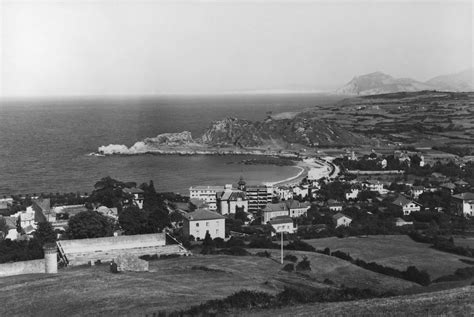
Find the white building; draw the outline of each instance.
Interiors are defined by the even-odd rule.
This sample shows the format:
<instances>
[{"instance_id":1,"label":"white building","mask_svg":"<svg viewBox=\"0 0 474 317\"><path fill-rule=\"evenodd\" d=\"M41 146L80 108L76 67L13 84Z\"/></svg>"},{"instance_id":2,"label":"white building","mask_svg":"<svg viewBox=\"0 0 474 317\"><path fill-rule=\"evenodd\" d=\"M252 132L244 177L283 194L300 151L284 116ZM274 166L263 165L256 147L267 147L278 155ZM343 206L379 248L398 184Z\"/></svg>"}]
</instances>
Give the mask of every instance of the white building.
<instances>
[{"instance_id":1,"label":"white building","mask_svg":"<svg viewBox=\"0 0 474 317\"><path fill-rule=\"evenodd\" d=\"M217 210L217 193L223 191L227 188L232 188L232 185L228 185L224 186L198 186L190 187L189 189L190 199L196 198L205 201L208 205L210 210Z\"/></svg>"},{"instance_id":2,"label":"white building","mask_svg":"<svg viewBox=\"0 0 474 317\"><path fill-rule=\"evenodd\" d=\"M139 209L143 209L143 203L144 199L143 195L144 193L142 189L138 188L123 188L123 192L133 197L132 200L133 204L135 204Z\"/></svg>"},{"instance_id":3,"label":"white building","mask_svg":"<svg viewBox=\"0 0 474 317\"><path fill-rule=\"evenodd\" d=\"M413 186L410 191L413 198L416 199L422 194L423 194L425 190L424 186Z\"/></svg>"},{"instance_id":4,"label":"white building","mask_svg":"<svg viewBox=\"0 0 474 317\"><path fill-rule=\"evenodd\" d=\"M391 203L398 209L402 211L404 215L408 215L413 212L417 212L421 210L421 205L418 203L409 199L404 196L400 196Z\"/></svg>"},{"instance_id":5,"label":"white building","mask_svg":"<svg viewBox=\"0 0 474 317\"><path fill-rule=\"evenodd\" d=\"M473 217L474 215L474 193L467 192L455 195L452 196L454 202L456 206L456 211L460 214L465 216L469 216Z\"/></svg>"},{"instance_id":6,"label":"white building","mask_svg":"<svg viewBox=\"0 0 474 317\"><path fill-rule=\"evenodd\" d=\"M308 196L309 192L309 187L301 186L297 186L293 188L293 196L301 196L302 198L306 198Z\"/></svg>"},{"instance_id":7,"label":"white building","mask_svg":"<svg viewBox=\"0 0 474 317\"><path fill-rule=\"evenodd\" d=\"M388 191L383 187L383 183L377 180L368 180L362 183L363 188L367 189L370 191L377 192L380 194L386 194Z\"/></svg>"},{"instance_id":8,"label":"white building","mask_svg":"<svg viewBox=\"0 0 474 317\"><path fill-rule=\"evenodd\" d=\"M359 189L355 188L351 188L350 191L346 192L345 195L346 200L350 200L350 199L354 200L357 199L359 193Z\"/></svg>"},{"instance_id":9,"label":"white building","mask_svg":"<svg viewBox=\"0 0 474 317\"><path fill-rule=\"evenodd\" d=\"M248 203L245 192L241 191L242 190L228 189L226 187L225 191L217 193L217 202L218 210L222 215L231 214L235 214L238 209L244 212L248 213Z\"/></svg>"},{"instance_id":10,"label":"white building","mask_svg":"<svg viewBox=\"0 0 474 317\"><path fill-rule=\"evenodd\" d=\"M285 203L270 203L272 204L267 204L265 208L262 211L262 224L266 224L267 223L272 219L281 216L288 216L288 209Z\"/></svg>"},{"instance_id":11,"label":"white building","mask_svg":"<svg viewBox=\"0 0 474 317\"><path fill-rule=\"evenodd\" d=\"M291 188L287 186L283 186L275 188L275 193L277 197L281 200L288 200L293 198L293 192Z\"/></svg>"},{"instance_id":12,"label":"white building","mask_svg":"<svg viewBox=\"0 0 474 317\"><path fill-rule=\"evenodd\" d=\"M306 214L311 205L309 202L300 202L296 200L290 200L285 202L288 209L288 215L292 218L297 218Z\"/></svg>"},{"instance_id":13,"label":"white building","mask_svg":"<svg viewBox=\"0 0 474 317\"><path fill-rule=\"evenodd\" d=\"M184 219L183 224L183 233L185 237L193 236L197 240L203 240L206 235L208 231L212 239L217 238L225 239L225 217L215 212L204 209L199 209L189 213L183 214Z\"/></svg>"},{"instance_id":14,"label":"white building","mask_svg":"<svg viewBox=\"0 0 474 317\"><path fill-rule=\"evenodd\" d=\"M336 213L338 214L333 215L333 220L336 228L340 227L341 226L345 226L345 227L349 226L352 221L353 220L349 217L341 213Z\"/></svg>"},{"instance_id":15,"label":"white building","mask_svg":"<svg viewBox=\"0 0 474 317\"><path fill-rule=\"evenodd\" d=\"M288 233L293 234L296 230L293 219L289 217L285 216L279 216L269 221L269 223L273 228L275 232L272 232L272 235L275 235L275 233Z\"/></svg>"}]
</instances>

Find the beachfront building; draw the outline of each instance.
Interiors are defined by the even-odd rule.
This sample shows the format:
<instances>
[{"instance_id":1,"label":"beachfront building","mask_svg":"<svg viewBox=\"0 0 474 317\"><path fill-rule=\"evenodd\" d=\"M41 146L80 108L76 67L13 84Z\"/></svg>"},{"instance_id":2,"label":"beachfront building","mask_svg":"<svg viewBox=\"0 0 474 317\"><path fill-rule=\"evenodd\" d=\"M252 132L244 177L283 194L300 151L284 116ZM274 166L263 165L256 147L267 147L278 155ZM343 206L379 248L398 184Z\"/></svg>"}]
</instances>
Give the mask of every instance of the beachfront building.
<instances>
[{"instance_id":1,"label":"beachfront building","mask_svg":"<svg viewBox=\"0 0 474 317\"><path fill-rule=\"evenodd\" d=\"M208 231L212 239L217 238L225 239L225 217L215 212L204 209L199 209L195 211L188 213L183 213L183 235L186 237L193 236L197 240L203 240L206 235Z\"/></svg>"},{"instance_id":2,"label":"beachfront building","mask_svg":"<svg viewBox=\"0 0 474 317\"><path fill-rule=\"evenodd\" d=\"M276 187L274 192L277 198L278 196L279 200L288 200L293 198L293 192L291 188L287 186L278 186L280 187Z\"/></svg>"},{"instance_id":3,"label":"beachfront building","mask_svg":"<svg viewBox=\"0 0 474 317\"><path fill-rule=\"evenodd\" d=\"M136 205L139 209L143 209L143 203L144 199L143 195L144 193L142 189L134 187L135 188L123 188L123 192L128 195L132 197L130 201L125 199L124 204L132 204Z\"/></svg>"},{"instance_id":4,"label":"beachfront building","mask_svg":"<svg viewBox=\"0 0 474 317\"><path fill-rule=\"evenodd\" d=\"M474 193L468 192L467 192L455 195L452 196L455 205L455 209L458 214L460 215L473 217L474 215Z\"/></svg>"},{"instance_id":5,"label":"beachfront building","mask_svg":"<svg viewBox=\"0 0 474 317\"><path fill-rule=\"evenodd\" d=\"M296 230L293 219L287 216L279 216L270 220L269 223L272 227L274 231L272 232L272 236L279 233L286 233L293 234Z\"/></svg>"},{"instance_id":6,"label":"beachfront building","mask_svg":"<svg viewBox=\"0 0 474 317\"><path fill-rule=\"evenodd\" d=\"M246 195L248 202L248 211L253 213L257 212L263 208L269 203L271 203L273 195L273 186L269 185L247 185L246 188Z\"/></svg>"},{"instance_id":7,"label":"beachfront building","mask_svg":"<svg viewBox=\"0 0 474 317\"><path fill-rule=\"evenodd\" d=\"M306 198L309 194L309 185L301 185L293 188L293 197L298 196L299 196L303 199Z\"/></svg>"},{"instance_id":8,"label":"beachfront building","mask_svg":"<svg viewBox=\"0 0 474 317\"><path fill-rule=\"evenodd\" d=\"M189 190L190 198L192 199L194 198L202 200L207 203L210 210L217 210L217 193L223 191L227 188L232 188L232 185L228 185L224 186L198 186L190 187Z\"/></svg>"},{"instance_id":9,"label":"beachfront building","mask_svg":"<svg viewBox=\"0 0 474 317\"><path fill-rule=\"evenodd\" d=\"M248 203L245 192L239 190L226 188L223 192L219 192L216 194L217 200L218 211L223 215L230 214L235 214L237 210L243 211L244 212L248 212Z\"/></svg>"}]
</instances>

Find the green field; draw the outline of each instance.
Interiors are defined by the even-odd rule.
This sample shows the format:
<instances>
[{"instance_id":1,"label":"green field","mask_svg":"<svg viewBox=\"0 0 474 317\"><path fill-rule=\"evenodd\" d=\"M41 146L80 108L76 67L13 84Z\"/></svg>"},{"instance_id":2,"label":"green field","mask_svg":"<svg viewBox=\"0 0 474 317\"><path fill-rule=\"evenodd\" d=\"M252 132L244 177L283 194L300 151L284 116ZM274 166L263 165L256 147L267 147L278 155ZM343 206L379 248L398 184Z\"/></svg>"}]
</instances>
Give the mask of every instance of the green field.
<instances>
[{"instance_id":1,"label":"green field","mask_svg":"<svg viewBox=\"0 0 474 317\"><path fill-rule=\"evenodd\" d=\"M372 261L387 266L403 270L412 265L429 273L432 279L451 274L457 269L469 266L465 263L461 262L460 259L472 259L453 254L440 251L430 248L430 244L419 243L414 241L407 236L401 235L396 235L392 236L377 236L359 237L339 238L335 237L319 239L304 240L317 249L322 249L329 247L331 251L340 250L349 254L354 258L358 258L368 262Z\"/></svg>"}]
</instances>

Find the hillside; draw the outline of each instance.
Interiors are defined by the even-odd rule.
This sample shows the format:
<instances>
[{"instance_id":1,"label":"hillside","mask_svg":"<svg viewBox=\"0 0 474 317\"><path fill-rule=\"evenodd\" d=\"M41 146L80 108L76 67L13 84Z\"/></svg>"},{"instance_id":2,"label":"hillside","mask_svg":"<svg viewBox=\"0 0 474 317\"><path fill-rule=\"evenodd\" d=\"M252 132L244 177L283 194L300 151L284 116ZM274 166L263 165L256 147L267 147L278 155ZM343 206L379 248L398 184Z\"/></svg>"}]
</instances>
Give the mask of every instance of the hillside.
<instances>
[{"instance_id":1,"label":"hillside","mask_svg":"<svg viewBox=\"0 0 474 317\"><path fill-rule=\"evenodd\" d=\"M344 86L337 90L336 92L340 94L353 95L370 95L390 93L405 91L408 92L419 91L423 90L434 89L434 87L424 83L408 78L395 78L381 72L376 72L367 74L355 77Z\"/></svg>"},{"instance_id":2,"label":"hillside","mask_svg":"<svg viewBox=\"0 0 474 317\"><path fill-rule=\"evenodd\" d=\"M371 95L392 93L401 92L413 92L425 90L435 90L459 92L466 91L471 91L474 89L473 76L473 68L455 74L443 75L435 77L425 82L421 82L410 78L395 78L387 74L380 72L371 73L355 77L345 85L337 90L335 93L347 95Z\"/></svg>"},{"instance_id":3,"label":"hillside","mask_svg":"<svg viewBox=\"0 0 474 317\"><path fill-rule=\"evenodd\" d=\"M474 91L474 67L461 72L453 74L445 75L438 76L431 79L426 82L428 84L437 87L438 89L452 91Z\"/></svg>"}]
</instances>

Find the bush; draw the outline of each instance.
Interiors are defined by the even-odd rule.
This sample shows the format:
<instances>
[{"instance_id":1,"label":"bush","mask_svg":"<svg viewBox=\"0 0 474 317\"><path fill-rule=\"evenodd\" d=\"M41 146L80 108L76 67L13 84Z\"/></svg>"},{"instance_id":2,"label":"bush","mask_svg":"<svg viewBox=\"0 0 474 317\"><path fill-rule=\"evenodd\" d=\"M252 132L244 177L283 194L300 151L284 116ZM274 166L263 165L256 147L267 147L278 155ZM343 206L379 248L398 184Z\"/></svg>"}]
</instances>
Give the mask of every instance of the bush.
<instances>
[{"instance_id":1,"label":"bush","mask_svg":"<svg viewBox=\"0 0 474 317\"><path fill-rule=\"evenodd\" d=\"M289 254L287 254L284 258L284 260L290 261L296 263L298 259L295 255Z\"/></svg>"},{"instance_id":2,"label":"bush","mask_svg":"<svg viewBox=\"0 0 474 317\"><path fill-rule=\"evenodd\" d=\"M302 261L299 262L296 266L296 271L310 271L311 269L310 262L305 256Z\"/></svg>"},{"instance_id":3,"label":"bush","mask_svg":"<svg viewBox=\"0 0 474 317\"><path fill-rule=\"evenodd\" d=\"M303 241L299 240L295 240L291 242L286 246L286 249L291 250L306 251L311 252L315 252L316 250L314 247Z\"/></svg>"},{"instance_id":4,"label":"bush","mask_svg":"<svg viewBox=\"0 0 474 317\"><path fill-rule=\"evenodd\" d=\"M256 253L257 256L264 257L268 258L272 256L271 255L268 251L262 251L264 252L260 252Z\"/></svg>"},{"instance_id":5,"label":"bush","mask_svg":"<svg viewBox=\"0 0 474 317\"><path fill-rule=\"evenodd\" d=\"M281 269L287 272L293 272L295 269L295 267L293 263L289 263L287 264Z\"/></svg>"},{"instance_id":6,"label":"bush","mask_svg":"<svg viewBox=\"0 0 474 317\"><path fill-rule=\"evenodd\" d=\"M272 242L269 238L265 237L256 237L258 238L253 238L250 242L248 246L250 248L258 248L269 249L280 248L280 245Z\"/></svg>"},{"instance_id":7,"label":"bush","mask_svg":"<svg viewBox=\"0 0 474 317\"><path fill-rule=\"evenodd\" d=\"M213 241L216 248L222 248L226 247L226 241L225 243L224 239L217 237L216 239L215 237Z\"/></svg>"},{"instance_id":8,"label":"bush","mask_svg":"<svg viewBox=\"0 0 474 317\"><path fill-rule=\"evenodd\" d=\"M454 274L445 276L443 276L435 280L434 282L458 281L469 279L474 277L474 267L468 267L464 268L461 268L456 270Z\"/></svg>"},{"instance_id":9,"label":"bush","mask_svg":"<svg viewBox=\"0 0 474 317\"><path fill-rule=\"evenodd\" d=\"M217 253L222 254L236 256L244 256L249 255L249 254L246 249L242 248L243 247L234 246L234 247L222 249Z\"/></svg>"},{"instance_id":10,"label":"bush","mask_svg":"<svg viewBox=\"0 0 474 317\"><path fill-rule=\"evenodd\" d=\"M229 248L232 247L245 247L245 242L241 239L233 237L232 237L225 243L225 247Z\"/></svg>"}]
</instances>

